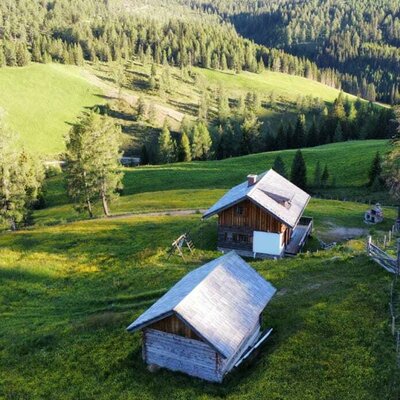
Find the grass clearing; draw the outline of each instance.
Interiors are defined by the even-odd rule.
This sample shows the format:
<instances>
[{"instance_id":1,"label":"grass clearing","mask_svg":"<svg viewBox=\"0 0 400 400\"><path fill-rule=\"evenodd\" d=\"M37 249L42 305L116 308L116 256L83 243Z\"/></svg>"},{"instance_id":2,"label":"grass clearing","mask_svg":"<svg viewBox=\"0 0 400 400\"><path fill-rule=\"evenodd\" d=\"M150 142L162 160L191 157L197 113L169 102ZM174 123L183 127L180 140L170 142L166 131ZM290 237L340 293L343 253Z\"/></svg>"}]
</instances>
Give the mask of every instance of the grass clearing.
<instances>
[{"instance_id":1,"label":"grass clearing","mask_svg":"<svg viewBox=\"0 0 400 400\"><path fill-rule=\"evenodd\" d=\"M1 68L0 73L0 108L5 110L7 120L12 128L19 133L24 146L30 151L49 156L58 154L64 150L63 135L68 131L69 126L84 109L105 102L104 94L113 98L117 97L118 89L111 78L113 66L105 65L92 66L88 64L83 68L57 64L32 64L22 68ZM169 67L171 78L171 89L169 93L160 93L148 90L148 78L151 66L133 63L126 67L126 84L123 90L123 96L129 104L116 101L112 101L113 115L117 123L122 125L125 136L124 150L138 154L143 143L157 134L157 130L167 118L172 128L178 130L184 114L193 120L197 115L197 109L201 92L193 79L182 76L178 68ZM237 99L250 91L257 91L263 101L268 101L268 96L273 92L277 102L276 106L260 109L260 116L263 121L273 128L277 126L282 118L286 120L295 118L297 111L294 106L298 96L309 95L320 98L328 104L332 103L339 94L338 90L308 79L270 71L259 74L244 72L239 74L195 68L194 71L203 77L204 85L214 91L221 85L226 91L230 98ZM144 95L148 102L156 105L156 113L154 127L135 120L135 111L132 106L140 95ZM159 78L166 67L159 65L157 69Z\"/></svg>"},{"instance_id":2,"label":"grass clearing","mask_svg":"<svg viewBox=\"0 0 400 400\"><path fill-rule=\"evenodd\" d=\"M283 102L295 102L299 96L307 96L318 97L327 103L333 103L341 91L313 80L301 77L278 72L268 71L258 74L244 71L238 74L228 71L223 72L209 69L195 68L195 71L206 78L207 82L214 85L220 85L229 92L234 92L239 93L251 91L256 91L263 95L267 95L272 92ZM349 94L349 99L355 101L356 97Z\"/></svg>"},{"instance_id":3,"label":"grass clearing","mask_svg":"<svg viewBox=\"0 0 400 400\"><path fill-rule=\"evenodd\" d=\"M182 163L124 169L124 190L122 195L112 208L113 213L134 213L180 209L201 209L208 208L231 187L244 181L248 173L260 173L270 168L276 156L281 155L289 171L295 150L263 153L217 161ZM337 178L336 187L323 190L323 194L350 199L381 201L385 203L389 200L386 193L370 193L366 185L368 178L368 170L377 150L384 154L387 148L387 142L383 140L372 140L368 141L357 141L331 144L302 150L307 164L309 182L312 186L314 170L318 160L323 165L327 163L331 174ZM46 209L36 211L33 216L36 223L45 224L54 223L60 220L72 220L80 217L68 203L63 176L59 175L47 181ZM360 205L360 209L367 206Z\"/></svg>"},{"instance_id":4,"label":"grass clearing","mask_svg":"<svg viewBox=\"0 0 400 400\"><path fill-rule=\"evenodd\" d=\"M183 217L128 218L116 220L82 221L62 226L37 228L30 230L0 235L0 365L1 375L0 398L110 399L256 399L352 399L369 400L396 398L397 387L391 385L394 372L394 345L389 330L387 307L390 276L357 251L363 244L278 261L251 261L252 265L278 288L279 292L265 312L266 324L275 328L273 336L255 360L229 375L222 385L210 384L175 373L160 371L154 375L148 372L141 360L140 335L126 333L125 327L189 270L215 257L216 231L215 219L201 223L198 216ZM197 251L186 263L176 256L166 261L166 250L172 239L188 229L192 230ZM335 223L338 213L333 210L319 216L321 221L328 218Z\"/></svg>"},{"instance_id":5,"label":"grass clearing","mask_svg":"<svg viewBox=\"0 0 400 400\"><path fill-rule=\"evenodd\" d=\"M26 67L0 68L0 108L5 111L6 119L12 129L19 133L21 141L26 149L35 153L50 155L54 155L64 150L64 136L70 128L69 124L75 122L76 118L85 108L104 103L99 89L89 83L81 75L81 70L77 67L54 64L32 64Z\"/></svg>"}]
</instances>

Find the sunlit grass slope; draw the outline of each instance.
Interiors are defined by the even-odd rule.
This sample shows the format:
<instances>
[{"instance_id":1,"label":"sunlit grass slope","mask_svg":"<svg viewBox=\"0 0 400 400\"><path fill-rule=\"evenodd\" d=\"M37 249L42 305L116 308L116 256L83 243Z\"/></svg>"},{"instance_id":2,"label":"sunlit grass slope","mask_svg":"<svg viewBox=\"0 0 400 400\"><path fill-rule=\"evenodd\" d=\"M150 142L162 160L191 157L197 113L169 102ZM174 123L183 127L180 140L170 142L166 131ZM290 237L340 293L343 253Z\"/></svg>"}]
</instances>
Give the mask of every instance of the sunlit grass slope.
<instances>
[{"instance_id":1,"label":"sunlit grass slope","mask_svg":"<svg viewBox=\"0 0 400 400\"><path fill-rule=\"evenodd\" d=\"M301 77L278 72L268 71L258 74L247 72L243 72L236 74L233 72L224 72L208 69L204 69L196 68L196 72L203 75L210 84L220 84L225 89L229 91L255 91L265 95L273 92L276 97L293 102L300 96L307 96L318 97L328 103L332 103L338 96L341 91L313 80ZM355 96L348 95L350 99L356 100Z\"/></svg>"},{"instance_id":2,"label":"sunlit grass slope","mask_svg":"<svg viewBox=\"0 0 400 400\"><path fill-rule=\"evenodd\" d=\"M395 372L395 350L387 319L388 290L390 278L386 272L358 252L362 244L279 261L251 261L252 265L280 290L264 314L265 326L274 327L274 333L255 360L230 374L222 385L209 384L180 374L166 371L150 374L141 360L140 334L127 334L125 327L191 269L216 256L216 221L200 222L199 215L185 218L167 217L88 221L0 235L0 396L9 399L138 399L142 400L199 399L205 400L218 399L315 400L319 399L370 400L396 397L396 386L392 385ZM187 230L191 230L197 252L185 262L176 255L167 261L166 251L172 239Z\"/></svg>"},{"instance_id":3,"label":"sunlit grass slope","mask_svg":"<svg viewBox=\"0 0 400 400\"><path fill-rule=\"evenodd\" d=\"M244 181L249 173L261 173L272 167L275 158L279 153L285 162L289 173L295 150L286 151L263 153L217 161L182 163L125 169L124 187L123 194L112 208L113 213L141 212L163 210L208 208L228 189ZM385 203L389 201L385 193L371 193L366 186L368 179L368 172L376 151L385 152L387 148L387 141L371 140L373 141L357 141L331 144L303 150L308 169L308 181L312 190L314 171L318 160L323 167L327 163L331 176L336 178L336 187L322 190L326 195L338 196L342 198L364 200L366 196L382 200L382 196L386 198ZM47 208L35 212L35 221L41 223L55 222L61 219L76 219L77 215L68 203L63 176L58 176L48 181L46 198Z\"/></svg>"},{"instance_id":4,"label":"sunlit grass slope","mask_svg":"<svg viewBox=\"0 0 400 400\"><path fill-rule=\"evenodd\" d=\"M32 64L22 68L0 68L0 107L5 114L5 118L9 125L18 133L25 148L33 152L43 154L55 154L64 150L63 136L69 129L69 123L74 122L79 114L86 108L104 102L99 96L100 90L88 83L86 79L81 76L81 70L77 67L53 64Z\"/></svg>"}]
</instances>

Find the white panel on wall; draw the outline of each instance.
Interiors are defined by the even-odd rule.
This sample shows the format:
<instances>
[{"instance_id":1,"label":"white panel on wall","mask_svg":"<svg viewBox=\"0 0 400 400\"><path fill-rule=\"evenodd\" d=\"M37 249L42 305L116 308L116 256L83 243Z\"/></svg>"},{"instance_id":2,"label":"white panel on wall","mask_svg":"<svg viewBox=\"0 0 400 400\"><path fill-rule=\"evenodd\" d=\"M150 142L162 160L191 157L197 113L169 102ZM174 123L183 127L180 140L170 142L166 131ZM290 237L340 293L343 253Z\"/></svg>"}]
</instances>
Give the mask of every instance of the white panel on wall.
<instances>
[{"instance_id":1,"label":"white panel on wall","mask_svg":"<svg viewBox=\"0 0 400 400\"><path fill-rule=\"evenodd\" d=\"M282 239L283 234L274 233L266 232L254 231L253 242L253 252L266 254L280 256L283 250Z\"/></svg>"}]
</instances>

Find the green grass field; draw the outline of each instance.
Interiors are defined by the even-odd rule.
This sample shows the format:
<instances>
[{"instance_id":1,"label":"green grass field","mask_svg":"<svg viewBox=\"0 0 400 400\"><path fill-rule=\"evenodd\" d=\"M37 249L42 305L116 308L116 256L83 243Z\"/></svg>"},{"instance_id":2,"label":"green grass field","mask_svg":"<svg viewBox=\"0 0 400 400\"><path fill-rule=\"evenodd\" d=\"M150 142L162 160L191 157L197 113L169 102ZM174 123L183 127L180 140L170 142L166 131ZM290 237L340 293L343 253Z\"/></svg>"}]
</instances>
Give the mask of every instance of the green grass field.
<instances>
[{"instance_id":1,"label":"green grass field","mask_svg":"<svg viewBox=\"0 0 400 400\"><path fill-rule=\"evenodd\" d=\"M76 118L85 108L105 102L99 95L101 91L89 83L86 79L81 76L81 70L77 67L52 64L33 64L23 68L0 68L0 109L4 110L6 120L12 129L18 133L25 148L35 153L50 155L56 154L64 150L64 142L63 137L70 128L69 124L75 122Z\"/></svg>"},{"instance_id":2,"label":"green grass field","mask_svg":"<svg viewBox=\"0 0 400 400\"><path fill-rule=\"evenodd\" d=\"M124 186L123 194L112 207L112 213L145 212L161 210L192 209L208 208L229 188L244 181L249 173L260 173L270 168L276 156L280 154L284 160L289 172L295 150L261 153L248 156L217 161L182 163L125 169ZM323 165L327 163L330 171L336 178L336 186L322 191L325 195L350 199L364 200L368 198L385 202L389 200L386 193L370 193L366 186L370 165L377 150L384 154L387 148L387 141L372 140L337 143L303 150L308 169L309 182L312 187L314 170L318 160ZM47 182L46 208L34 212L35 222L41 224L54 223L61 220L67 221L79 218L66 197L64 180L63 176L57 176Z\"/></svg>"},{"instance_id":3,"label":"green grass field","mask_svg":"<svg viewBox=\"0 0 400 400\"><path fill-rule=\"evenodd\" d=\"M254 91L264 95L274 92L275 96L285 101L295 102L298 96L307 96L318 97L328 103L332 103L338 96L340 91L336 89L318 82L305 78L278 72L268 71L258 74L247 72L241 72L239 75L232 72L223 72L209 69L195 68L196 72L205 77L209 84L220 85L226 90L231 93ZM351 100L356 100L356 96L348 95Z\"/></svg>"},{"instance_id":4,"label":"green grass field","mask_svg":"<svg viewBox=\"0 0 400 400\"><path fill-rule=\"evenodd\" d=\"M116 220L83 221L62 226L38 228L0 236L0 367L1 373L0 398L15 399L216 399L317 400L321 399L360 400L395 399L397 394L394 344L389 328L387 307L390 276L360 253L362 242L327 252L321 252L278 261L251 261L252 265L280 290L265 312L265 324L274 328L274 334L254 361L240 368L227 377L222 385L209 384L180 374L161 370L156 374L149 373L141 360L140 334L127 334L125 327L189 270L216 256L216 221L200 222L199 216L146 218L134 217ZM188 229L192 231L197 250L187 263L176 257L166 260L166 251L172 239ZM319 224L327 217L338 224L344 216L344 211L337 212L336 205L319 218Z\"/></svg>"},{"instance_id":5,"label":"green grass field","mask_svg":"<svg viewBox=\"0 0 400 400\"><path fill-rule=\"evenodd\" d=\"M23 68L0 68L0 110L4 110L9 125L20 134L24 146L32 152L47 155L56 155L64 150L63 136L68 131L69 126L86 107L104 103L103 93L115 97L118 91L112 81L112 66L102 65L95 67L88 65L84 68L55 64L33 64ZM293 107L298 95L318 97L327 103L332 103L340 91L308 79L269 71L262 74L244 73L237 74L197 68L193 69L203 77L205 87L215 90L220 86L225 89L230 98L237 99L250 91L257 91L263 101L267 101L269 95L273 92L279 104L274 107L260 110L260 117L274 129L284 114L285 119L294 119L297 112ZM193 79L182 79L179 69L170 67L171 77L171 89L169 93L148 92L147 88L150 65L143 66L136 63L127 66L124 93L131 103L140 95L144 95L147 101L157 105L157 113L155 126L162 126L165 117L171 115L175 118L167 117L172 128L177 130L180 126L180 120L177 116L185 114L192 119L196 117L200 94L199 88ZM133 113L135 109L124 107L114 100L113 105L116 110L116 123L122 124L128 149L138 151L148 135L154 135L154 128L135 122L133 115L126 119L126 112ZM158 75L161 76L165 67L157 66ZM117 118L121 114L125 118Z\"/></svg>"}]
</instances>

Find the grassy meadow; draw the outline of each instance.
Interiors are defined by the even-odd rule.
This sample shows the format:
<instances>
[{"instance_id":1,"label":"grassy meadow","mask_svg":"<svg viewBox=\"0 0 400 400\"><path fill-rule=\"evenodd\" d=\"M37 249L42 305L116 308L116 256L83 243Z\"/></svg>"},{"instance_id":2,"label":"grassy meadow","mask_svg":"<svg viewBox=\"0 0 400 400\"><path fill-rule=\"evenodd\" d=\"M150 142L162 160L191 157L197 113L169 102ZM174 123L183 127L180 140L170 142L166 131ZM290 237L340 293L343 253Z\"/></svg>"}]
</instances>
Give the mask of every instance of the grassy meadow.
<instances>
[{"instance_id":1,"label":"grassy meadow","mask_svg":"<svg viewBox=\"0 0 400 400\"><path fill-rule=\"evenodd\" d=\"M101 97L101 90L89 83L81 74L81 69L77 67L53 64L32 64L24 68L17 67L13 68L9 67L0 69L0 108L5 114L5 118L10 127L19 134L21 141L26 149L37 154L55 155L64 150L64 136L70 128L69 124L75 122L76 118L84 109L105 102Z\"/></svg>"},{"instance_id":2,"label":"grassy meadow","mask_svg":"<svg viewBox=\"0 0 400 400\"><path fill-rule=\"evenodd\" d=\"M190 119L196 118L201 88L209 88L209 92L215 92L221 85L232 100L245 96L248 91L257 91L264 103L268 102L268 97L272 92L276 99L276 106L266 106L260 109L260 118L269 126L275 128L282 118L294 120L298 112L295 106L296 100L300 95L318 97L328 104L332 103L339 93L336 89L304 78L267 71L261 74L243 72L239 74L194 68L195 72L200 76L201 85L194 79L183 76L178 68L169 67L171 86L168 92L150 91L148 85L150 66L133 63L125 66L125 82L122 92L123 101L117 99L119 90L113 80L113 65L100 64L77 67L55 64L33 64L22 68L1 68L0 73L0 111L4 111L8 123L19 134L26 149L37 154L52 156L59 154L64 150L64 136L70 125L85 108L104 103L106 97L110 101L114 120L123 127L125 150L138 153L142 144L158 133L157 129L163 125L165 118L173 130L178 130L184 114ZM156 115L152 125L136 120L136 111L133 106L139 96L143 96L149 104L155 105ZM159 79L166 67L160 65L156 68ZM211 106L211 115L215 111L215 107Z\"/></svg>"},{"instance_id":3,"label":"grassy meadow","mask_svg":"<svg viewBox=\"0 0 400 400\"><path fill-rule=\"evenodd\" d=\"M113 213L134 213L182 209L202 209L210 207L226 190L246 179L247 174L263 172L271 167L276 156L281 155L289 171L295 153L294 149L286 151L262 153L217 161L182 163L124 169L124 192L111 209ZM336 187L324 189L322 194L328 196L362 200L369 199L383 201L385 203L389 200L384 192L370 193L366 185L368 181L368 171L376 151L385 152L387 148L387 142L383 140L373 140L369 141L357 141L331 144L302 150L308 169L309 183L311 187L316 164L319 160L322 166L327 163L331 176L336 178ZM64 177L60 175L48 180L46 190L46 209L35 211L34 219L37 224L48 224L76 219L80 217L69 203L65 191ZM362 204L359 208L366 208Z\"/></svg>"},{"instance_id":4,"label":"grassy meadow","mask_svg":"<svg viewBox=\"0 0 400 400\"><path fill-rule=\"evenodd\" d=\"M230 71L219 71L201 68L195 68L195 71L204 77L210 85L221 85L226 90L231 93L242 93L246 91L255 91L264 94L274 92L275 96L282 101L291 102L295 102L299 96L307 96L318 97L322 99L327 103L333 103L341 91L313 80L283 73L270 71L265 71L259 74L244 71L238 74ZM349 94L349 99L355 101L356 97Z\"/></svg>"},{"instance_id":5,"label":"grassy meadow","mask_svg":"<svg viewBox=\"0 0 400 400\"><path fill-rule=\"evenodd\" d=\"M83 221L51 227L41 227L0 236L0 371L0 398L11 399L208 399L283 399L300 400L323 399L360 400L395 399L397 388L394 384L394 345L389 330L387 311L390 277L361 253L363 242L355 242L328 252L313 253L279 261L251 261L252 265L280 290L265 311L265 323L276 331L253 362L244 365L227 377L223 384L217 385L163 370L151 375L141 361L140 334L127 334L125 327L158 298L175 282L193 268L215 257L216 220L201 222L199 216L179 217L160 217L133 217L115 220ZM166 251L172 239L187 230L191 230L196 246L196 253L185 262L175 255L167 262ZM334 220L338 214L333 206L330 216Z\"/></svg>"},{"instance_id":6,"label":"grassy meadow","mask_svg":"<svg viewBox=\"0 0 400 400\"><path fill-rule=\"evenodd\" d=\"M219 400L255 399L278 400L356 400L397 399L399 394L399 377L395 365L395 347L388 320L388 308L390 276L367 258L364 251L366 234L389 230L397 213L393 208L385 208L385 222L375 228L362 223L366 204L313 198L305 214L314 217L315 231L307 251L294 259L250 261L251 265L276 286L278 293L265 311L265 325L274 328L274 333L255 359L236 370L220 385L207 383L181 374L161 370L152 375L142 362L140 334L127 334L125 327L190 270L216 257L216 218L202 222L200 213L186 216L161 215L157 216L136 215L107 219L86 220L75 212L66 195L64 176L60 174L46 180L44 209L33 211L33 225L17 232L0 232L0 399L46 399ZM19 95L0 99L10 125L20 133L26 147L41 154L55 154L63 149L62 137L69 125L85 107L101 102L100 90L90 74L99 74L96 79L104 79L110 71L78 68L56 65L32 65L26 68L5 68L0 70L0 91ZM277 155L281 155L289 171L295 150L285 150L223 160L125 168L123 193L111 208L113 214L199 210L210 207L226 190L243 181L249 173L260 173L270 168ZM366 186L369 168L376 152L385 153L388 145L384 139L331 144L302 150L308 169L308 179L311 191L316 164L327 165L337 184L322 191L323 196L387 202L387 194L379 192L370 193ZM223 84L232 97L254 89L266 96L272 89L281 102L293 103L298 94L307 95L315 92L327 102L332 102L339 92L308 80L273 73L233 75L202 69L203 79L215 86ZM179 112L193 112L199 94L192 83L179 78L177 69L173 71L175 85L172 93L162 96L146 94L147 99ZM171 241L187 230L191 232L197 250L184 261L176 256L166 259ZM145 92L146 67L134 65L126 72L132 76L126 93L132 96ZM330 251L314 251L318 246L316 237L341 243ZM136 134L128 125L137 123L130 117L118 115L125 118L125 134Z\"/></svg>"}]
</instances>

